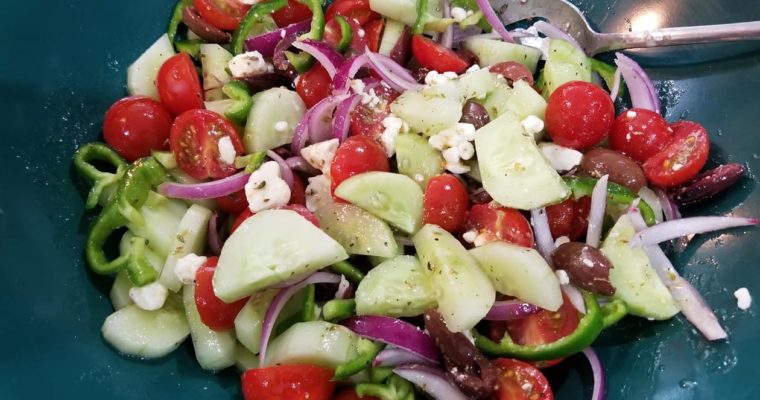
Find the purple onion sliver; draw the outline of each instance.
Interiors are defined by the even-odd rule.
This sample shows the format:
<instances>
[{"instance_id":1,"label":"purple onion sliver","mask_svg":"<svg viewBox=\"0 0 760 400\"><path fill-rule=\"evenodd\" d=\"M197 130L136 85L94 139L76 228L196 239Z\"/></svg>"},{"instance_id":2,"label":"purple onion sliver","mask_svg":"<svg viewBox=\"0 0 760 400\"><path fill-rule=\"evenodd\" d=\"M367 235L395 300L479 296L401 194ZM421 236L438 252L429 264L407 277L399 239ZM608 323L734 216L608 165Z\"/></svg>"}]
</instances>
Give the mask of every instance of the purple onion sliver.
<instances>
[{"instance_id":1,"label":"purple onion sliver","mask_svg":"<svg viewBox=\"0 0 760 400\"><path fill-rule=\"evenodd\" d=\"M294 188L294 182L295 178L291 169L283 158L275 152L271 150L267 151L267 156L277 163L279 165L282 179L286 182L292 191Z\"/></svg>"},{"instance_id":2,"label":"purple onion sliver","mask_svg":"<svg viewBox=\"0 0 760 400\"><path fill-rule=\"evenodd\" d=\"M285 53L298 38L299 32L291 32L284 37L278 42L276 46L272 57L272 61L275 68L279 70L285 71L292 67Z\"/></svg>"},{"instance_id":3,"label":"purple onion sliver","mask_svg":"<svg viewBox=\"0 0 760 400\"><path fill-rule=\"evenodd\" d=\"M629 242L629 247L633 248L651 245L655 245L659 243L689 235L706 233L730 228L756 225L759 221L755 218L707 216L705 217L694 217L668 221L660 223L644 229L636 233Z\"/></svg>"},{"instance_id":4,"label":"purple onion sliver","mask_svg":"<svg viewBox=\"0 0 760 400\"><path fill-rule=\"evenodd\" d=\"M265 317L262 326L261 336L259 348L259 359L261 364L265 366L266 360L266 352L269 340L273 330L277 318L288 300L300 290L310 284L323 283L338 283L340 280L339 276L328 272L316 272L305 279L288 287L280 289L266 310Z\"/></svg>"},{"instance_id":5,"label":"purple onion sliver","mask_svg":"<svg viewBox=\"0 0 760 400\"><path fill-rule=\"evenodd\" d=\"M394 61L379 54L367 51L365 54L373 68L383 79L383 81L393 89L399 92L403 92L407 90L415 90L424 87L415 81L409 72L399 65Z\"/></svg>"},{"instance_id":6,"label":"purple onion sliver","mask_svg":"<svg viewBox=\"0 0 760 400\"><path fill-rule=\"evenodd\" d=\"M362 54L346 61L337 71L332 83L332 93L338 95L347 93L350 87L350 82L359 70L368 63L367 55Z\"/></svg>"},{"instance_id":7,"label":"purple onion sliver","mask_svg":"<svg viewBox=\"0 0 760 400\"><path fill-rule=\"evenodd\" d=\"M554 249L554 241L551 232L545 207L540 209L535 209L531 210L531 224L534 231L537 247L540 254L549 262L551 262L551 254Z\"/></svg>"},{"instance_id":8,"label":"purple onion sliver","mask_svg":"<svg viewBox=\"0 0 760 400\"><path fill-rule=\"evenodd\" d=\"M413 364L432 364L431 361L426 359L406 350L398 348L387 348L378 353L373 362L373 367L395 367L400 365Z\"/></svg>"},{"instance_id":9,"label":"purple onion sliver","mask_svg":"<svg viewBox=\"0 0 760 400\"><path fill-rule=\"evenodd\" d=\"M440 38L440 44L445 47L450 49L453 45L454 29L455 24L451 23L442 34ZM442 0L443 18L451 18L451 7L450 0Z\"/></svg>"},{"instance_id":10,"label":"purple onion sliver","mask_svg":"<svg viewBox=\"0 0 760 400\"><path fill-rule=\"evenodd\" d=\"M302 156L292 156L285 160L288 165L293 171L297 171L310 176L314 176L320 174L320 171L315 168L308 163Z\"/></svg>"},{"instance_id":11,"label":"purple onion sliver","mask_svg":"<svg viewBox=\"0 0 760 400\"><path fill-rule=\"evenodd\" d=\"M250 175L242 171L229 177L214 181L195 184L183 184L172 182L167 182L163 183L158 186L158 192L163 195L171 198L190 199L195 200L215 198L225 196L236 192L243 189Z\"/></svg>"},{"instance_id":12,"label":"purple onion sliver","mask_svg":"<svg viewBox=\"0 0 760 400\"><path fill-rule=\"evenodd\" d=\"M324 42L308 39L301 41L297 41L292 44L292 46L309 54L321 64L331 78L335 77L337 71L344 62L344 58L331 46Z\"/></svg>"},{"instance_id":13,"label":"purple onion sliver","mask_svg":"<svg viewBox=\"0 0 760 400\"><path fill-rule=\"evenodd\" d=\"M599 246L607 201L608 175L603 175L597 182L592 192L590 209L589 213L586 243L595 248Z\"/></svg>"},{"instance_id":14,"label":"purple onion sliver","mask_svg":"<svg viewBox=\"0 0 760 400\"><path fill-rule=\"evenodd\" d=\"M476 2L483 13L484 17L489 24L499 35L504 41L508 42L513 43L514 41L502 22L491 5L488 0L476 0Z\"/></svg>"},{"instance_id":15,"label":"purple onion sliver","mask_svg":"<svg viewBox=\"0 0 760 400\"><path fill-rule=\"evenodd\" d=\"M545 21L538 21L533 25L537 31L543 34L547 37L553 39L559 39L567 42L577 49L585 54L584 50L574 38L564 31L557 27Z\"/></svg>"},{"instance_id":16,"label":"purple onion sliver","mask_svg":"<svg viewBox=\"0 0 760 400\"><path fill-rule=\"evenodd\" d=\"M593 388L591 400L605 400L605 376L603 367L599 358L595 351L590 347L583 350L583 353L588 360L592 369L593 383Z\"/></svg>"},{"instance_id":17,"label":"purple onion sliver","mask_svg":"<svg viewBox=\"0 0 760 400\"><path fill-rule=\"evenodd\" d=\"M619 68L628 88L632 104L634 108L644 108L655 112L660 113L660 105L659 96L651 80L646 73L635 61L621 53L617 52L616 55L615 63Z\"/></svg>"},{"instance_id":18,"label":"purple onion sliver","mask_svg":"<svg viewBox=\"0 0 760 400\"><path fill-rule=\"evenodd\" d=\"M336 299L344 299L348 298L351 294L352 290L350 282L346 279L344 275L340 275L340 281L335 296Z\"/></svg>"},{"instance_id":19,"label":"purple onion sliver","mask_svg":"<svg viewBox=\"0 0 760 400\"><path fill-rule=\"evenodd\" d=\"M342 143L348 136L350 125L350 114L362 98L359 95L355 94L341 101L336 110L333 122L333 137L338 139Z\"/></svg>"},{"instance_id":20,"label":"purple onion sliver","mask_svg":"<svg viewBox=\"0 0 760 400\"><path fill-rule=\"evenodd\" d=\"M432 362L436 363L440 363L440 354L434 341L431 337L416 326L396 318L381 316L364 315L360 316L349 317L340 323L361 336L395 346L412 352Z\"/></svg>"},{"instance_id":21,"label":"purple onion sliver","mask_svg":"<svg viewBox=\"0 0 760 400\"><path fill-rule=\"evenodd\" d=\"M382 65L389 70L394 74L403 80L410 82L417 83L413 75L408 69L401 65L391 58L381 54L367 51L368 57L369 57L371 62L378 63Z\"/></svg>"},{"instance_id":22,"label":"purple onion sliver","mask_svg":"<svg viewBox=\"0 0 760 400\"><path fill-rule=\"evenodd\" d=\"M294 23L284 27L250 38L246 39L245 44L246 51L257 51L265 57L272 57L279 42L285 37L289 35L302 33L309 30L311 23L311 19L307 19L303 21Z\"/></svg>"},{"instance_id":23,"label":"purple onion sliver","mask_svg":"<svg viewBox=\"0 0 760 400\"><path fill-rule=\"evenodd\" d=\"M209 220L208 225L207 242L209 249L213 255L218 256L221 252L222 242L219 234L218 227L218 218L219 218L217 213L213 213Z\"/></svg>"},{"instance_id":24,"label":"purple onion sliver","mask_svg":"<svg viewBox=\"0 0 760 400\"><path fill-rule=\"evenodd\" d=\"M417 364L396 367L392 372L411 382L427 393L435 400L470 400L470 398L464 394L451 382L447 378L444 372L437 368L426 365Z\"/></svg>"},{"instance_id":25,"label":"purple onion sliver","mask_svg":"<svg viewBox=\"0 0 760 400\"><path fill-rule=\"evenodd\" d=\"M485 320L498 321L507 321L517 319L529 315L534 314L541 310L540 308L534 305L515 300L507 300L505 301L496 301L484 318Z\"/></svg>"},{"instance_id":26,"label":"purple onion sliver","mask_svg":"<svg viewBox=\"0 0 760 400\"><path fill-rule=\"evenodd\" d=\"M335 110L342 101L349 97L348 93L341 95L328 97L319 102L310 110L311 114L308 119L309 140L313 143L319 143L333 138L333 114Z\"/></svg>"},{"instance_id":27,"label":"purple onion sliver","mask_svg":"<svg viewBox=\"0 0 760 400\"><path fill-rule=\"evenodd\" d=\"M610 89L610 97L613 102L617 99L618 96L620 91L621 83L622 72L620 68L617 68L614 74L614 77L612 86Z\"/></svg>"},{"instance_id":28,"label":"purple onion sliver","mask_svg":"<svg viewBox=\"0 0 760 400\"><path fill-rule=\"evenodd\" d=\"M656 194L660 202L662 207L665 220L668 221L678 219L680 218L680 214L678 211L677 206L664 190L660 188L654 188L653 190Z\"/></svg>"}]
</instances>

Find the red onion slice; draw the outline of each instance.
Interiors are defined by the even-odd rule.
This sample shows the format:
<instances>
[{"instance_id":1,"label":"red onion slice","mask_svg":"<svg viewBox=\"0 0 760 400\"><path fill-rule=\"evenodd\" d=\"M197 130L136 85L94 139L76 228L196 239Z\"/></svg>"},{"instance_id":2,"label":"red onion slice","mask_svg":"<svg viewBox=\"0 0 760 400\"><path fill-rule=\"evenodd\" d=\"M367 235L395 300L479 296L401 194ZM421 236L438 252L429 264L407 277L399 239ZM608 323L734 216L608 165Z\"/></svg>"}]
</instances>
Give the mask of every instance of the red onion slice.
<instances>
[{"instance_id":1,"label":"red onion slice","mask_svg":"<svg viewBox=\"0 0 760 400\"><path fill-rule=\"evenodd\" d=\"M684 316L709 340L713 341L727 338L727 334L715 315L699 292L687 281L681 277L661 248L657 245L649 245L643 247L660 279L669 290L674 299L679 305ZM646 224L638 209L634 208L627 214L637 232L646 229Z\"/></svg>"},{"instance_id":2,"label":"red onion slice","mask_svg":"<svg viewBox=\"0 0 760 400\"><path fill-rule=\"evenodd\" d=\"M554 249L554 242L549 225L547 213L545 208L531 210L531 224L533 227L536 243L539 253L547 260L551 260L551 254Z\"/></svg>"},{"instance_id":3,"label":"red onion slice","mask_svg":"<svg viewBox=\"0 0 760 400\"><path fill-rule=\"evenodd\" d=\"M621 84L622 70L619 68L617 68L614 74L613 84L611 88L610 89L610 97L613 102L616 100L620 91Z\"/></svg>"},{"instance_id":4,"label":"red onion slice","mask_svg":"<svg viewBox=\"0 0 760 400\"><path fill-rule=\"evenodd\" d=\"M440 40L440 44L445 47L450 49L453 45L454 29L455 24L451 23L441 35ZM450 0L442 0L442 12L443 18L451 18L451 7Z\"/></svg>"},{"instance_id":5,"label":"red onion slice","mask_svg":"<svg viewBox=\"0 0 760 400\"><path fill-rule=\"evenodd\" d=\"M499 35L504 41L508 42L513 43L514 41L497 14L493 8L490 4L488 0L476 0L476 2L483 13L484 17L489 24Z\"/></svg>"},{"instance_id":6,"label":"red onion slice","mask_svg":"<svg viewBox=\"0 0 760 400\"><path fill-rule=\"evenodd\" d=\"M281 288L268 307L263 321L259 349L259 360L263 366L266 361L266 350L277 318L288 300L300 290L310 284L323 283L330 283L337 284L340 280L340 276L327 272L316 272L305 279L288 287Z\"/></svg>"},{"instance_id":7,"label":"red onion slice","mask_svg":"<svg viewBox=\"0 0 760 400\"><path fill-rule=\"evenodd\" d=\"M340 102L335 112L332 131L333 137L338 139L342 143L347 138L350 127L350 114L362 98L359 95L355 94Z\"/></svg>"},{"instance_id":8,"label":"red onion slice","mask_svg":"<svg viewBox=\"0 0 760 400\"><path fill-rule=\"evenodd\" d=\"M350 282L346 279L344 275L340 275L340 281L335 296L336 299L345 299L350 297L352 293L351 286Z\"/></svg>"},{"instance_id":9,"label":"red onion slice","mask_svg":"<svg viewBox=\"0 0 760 400\"><path fill-rule=\"evenodd\" d=\"M593 383L592 400L605 400L605 376L603 367L597 353L590 347L583 350L583 353L588 360L592 369Z\"/></svg>"},{"instance_id":10,"label":"red onion slice","mask_svg":"<svg viewBox=\"0 0 760 400\"><path fill-rule=\"evenodd\" d=\"M434 340L426 333L416 326L396 318L381 316L364 315L362 316L352 316L340 322L342 324L361 336L388 344L407 350L436 364L440 363L440 354Z\"/></svg>"},{"instance_id":11,"label":"red onion slice","mask_svg":"<svg viewBox=\"0 0 760 400\"><path fill-rule=\"evenodd\" d=\"M464 394L451 382L446 378L445 373L441 370L430 366L419 364L397 366L392 372L411 382L427 393L435 400L471 400Z\"/></svg>"},{"instance_id":12,"label":"red onion slice","mask_svg":"<svg viewBox=\"0 0 760 400\"><path fill-rule=\"evenodd\" d=\"M663 210L663 214L666 221L669 221L682 218L681 217L678 207L667 194L663 189L657 188L653 189L657 196L661 204Z\"/></svg>"},{"instance_id":13,"label":"red onion slice","mask_svg":"<svg viewBox=\"0 0 760 400\"><path fill-rule=\"evenodd\" d=\"M533 25L537 31L543 34L547 37L551 39L557 39L562 40L567 42L577 49L585 54L584 50L574 38L564 31L557 27L545 21L538 21Z\"/></svg>"},{"instance_id":14,"label":"red onion slice","mask_svg":"<svg viewBox=\"0 0 760 400\"><path fill-rule=\"evenodd\" d=\"M292 191L294 188L294 182L295 178L291 169L284 159L275 152L271 150L267 151L267 156L277 163L279 165L282 179L286 182Z\"/></svg>"},{"instance_id":15,"label":"red onion slice","mask_svg":"<svg viewBox=\"0 0 760 400\"><path fill-rule=\"evenodd\" d=\"M250 38L246 39L245 44L246 51L257 51L265 57L272 57L275 51L277 44L285 37L292 34L296 34L310 30L311 18L303 21L294 23L284 27Z\"/></svg>"},{"instance_id":16,"label":"red onion slice","mask_svg":"<svg viewBox=\"0 0 760 400\"><path fill-rule=\"evenodd\" d=\"M331 96L322 100L308 110L296 127L291 145L291 153L300 155L300 151L305 145L308 139L315 143L330 139L332 132L331 126L332 114L337 104L349 96L344 94L337 96Z\"/></svg>"},{"instance_id":17,"label":"red onion slice","mask_svg":"<svg viewBox=\"0 0 760 400\"><path fill-rule=\"evenodd\" d=\"M309 54L319 62L331 78L335 76L338 69L345 61L341 55L331 46L324 42L308 39L306 40L293 42L292 46Z\"/></svg>"},{"instance_id":18,"label":"red onion slice","mask_svg":"<svg viewBox=\"0 0 760 400\"><path fill-rule=\"evenodd\" d=\"M659 113L660 111L660 104L658 92L655 88L653 83L644 70L635 61L621 53L617 52L615 62L623 77L629 90L631 100L633 108L644 108Z\"/></svg>"},{"instance_id":19,"label":"red onion slice","mask_svg":"<svg viewBox=\"0 0 760 400\"><path fill-rule=\"evenodd\" d=\"M165 196L173 198L197 200L215 198L228 195L243 189L248 180L250 174L241 171L231 176L214 181L195 184L183 184L172 182L167 182L163 183L158 186L158 192Z\"/></svg>"},{"instance_id":20,"label":"red onion slice","mask_svg":"<svg viewBox=\"0 0 760 400\"><path fill-rule=\"evenodd\" d=\"M394 367L407 364L428 364L435 365L428 360L404 349L396 348L387 348L378 353L373 362L373 367Z\"/></svg>"},{"instance_id":21,"label":"red onion slice","mask_svg":"<svg viewBox=\"0 0 760 400\"><path fill-rule=\"evenodd\" d=\"M494 321L507 321L521 318L525 316L537 313L541 310L539 307L531 304L516 300L508 300L504 301L496 301L492 307L486 315L484 319Z\"/></svg>"},{"instance_id":22,"label":"red onion slice","mask_svg":"<svg viewBox=\"0 0 760 400\"><path fill-rule=\"evenodd\" d=\"M600 242L602 228L605 212L607 200L607 189L609 176L604 174L597 182L592 192L590 209L589 214L588 221L587 236L586 240L587 244L594 247L598 247Z\"/></svg>"},{"instance_id":23,"label":"red onion slice","mask_svg":"<svg viewBox=\"0 0 760 400\"><path fill-rule=\"evenodd\" d=\"M309 164L303 157L299 156L293 156L285 160L287 164L291 169L291 170L300 172L310 176L314 176L320 174L321 172Z\"/></svg>"},{"instance_id":24,"label":"red onion slice","mask_svg":"<svg viewBox=\"0 0 760 400\"><path fill-rule=\"evenodd\" d=\"M644 229L634 235L629 242L629 247L633 248L642 246L655 245L659 243L689 235L706 233L724 229L746 226L750 226L758 224L759 220L754 218L710 216L706 217L696 217L686 218L664 222Z\"/></svg>"},{"instance_id":25,"label":"red onion slice","mask_svg":"<svg viewBox=\"0 0 760 400\"><path fill-rule=\"evenodd\" d=\"M337 71L332 83L332 94L337 95L348 93L350 86L350 82L359 70L368 63L368 58L363 54L352 58L343 63L343 64Z\"/></svg>"},{"instance_id":26,"label":"red onion slice","mask_svg":"<svg viewBox=\"0 0 760 400\"><path fill-rule=\"evenodd\" d=\"M393 89L399 92L403 92L407 90L419 90L425 86L416 82L410 72L398 64L393 60L380 54L366 51L365 54L373 69L382 77L383 81Z\"/></svg>"}]
</instances>

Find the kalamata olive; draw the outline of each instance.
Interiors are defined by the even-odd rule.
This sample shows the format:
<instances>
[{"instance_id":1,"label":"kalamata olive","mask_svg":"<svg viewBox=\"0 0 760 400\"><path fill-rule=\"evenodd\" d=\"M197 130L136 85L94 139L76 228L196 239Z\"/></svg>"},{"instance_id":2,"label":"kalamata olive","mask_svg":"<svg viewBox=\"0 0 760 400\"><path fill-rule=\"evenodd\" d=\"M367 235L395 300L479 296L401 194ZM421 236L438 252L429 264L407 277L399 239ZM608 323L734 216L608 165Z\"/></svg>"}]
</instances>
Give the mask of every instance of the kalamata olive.
<instances>
[{"instance_id":1,"label":"kalamata olive","mask_svg":"<svg viewBox=\"0 0 760 400\"><path fill-rule=\"evenodd\" d=\"M728 188L740 180L746 170L743 165L733 163L731 164L725 164L705 172L697 176L690 182L676 189L672 197L674 201L680 205L692 204L709 198Z\"/></svg>"},{"instance_id":2,"label":"kalamata olive","mask_svg":"<svg viewBox=\"0 0 760 400\"><path fill-rule=\"evenodd\" d=\"M569 276L572 283L592 292L608 296L612 295L616 292L609 280L609 275L611 264L609 260L597 249L584 243L574 242L568 242L558 247L552 254L552 260L555 268L565 270Z\"/></svg>"},{"instance_id":3,"label":"kalamata olive","mask_svg":"<svg viewBox=\"0 0 760 400\"><path fill-rule=\"evenodd\" d=\"M504 61L506 62L501 62L494 65L489 68L490 72L503 76L511 85L513 81L521 80L525 80L531 87L534 83L533 75L530 70L522 64L512 61Z\"/></svg>"},{"instance_id":4,"label":"kalamata olive","mask_svg":"<svg viewBox=\"0 0 760 400\"><path fill-rule=\"evenodd\" d=\"M579 171L596 178L608 175L610 181L627 187L636 193L647 183L646 178L640 166L632 159L616 151L604 148L595 148L585 153L583 158L579 167Z\"/></svg>"},{"instance_id":5,"label":"kalamata olive","mask_svg":"<svg viewBox=\"0 0 760 400\"><path fill-rule=\"evenodd\" d=\"M457 55L458 55L470 65L479 64L479 60L477 56L473 52L466 49L460 49L456 50Z\"/></svg>"},{"instance_id":6,"label":"kalamata olive","mask_svg":"<svg viewBox=\"0 0 760 400\"><path fill-rule=\"evenodd\" d=\"M193 6L184 7L182 14L183 23L193 32L203 39L208 42L222 44L229 43L231 40L231 34L215 27L204 20Z\"/></svg>"},{"instance_id":7,"label":"kalamata olive","mask_svg":"<svg viewBox=\"0 0 760 400\"><path fill-rule=\"evenodd\" d=\"M284 86L288 86L290 82L284 74L276 72L271 73L266 73L246 76L238 79L245 83L248 88L250 94L256 93L275 87Z\"/></svg>"},{"instance_id":8,"label":"kalamata olive","mask_svg":"<svg viewBox=\"0 0 760 400\"><path fill-rule=\"evenodd\" d=\"M398 38L396 43L393 47L390 52L390 58L397 62L398 64L402 65L406 65L409 60L411 56L411 42L412 34L411 29L407 26L405 26L400 37Z\"/></svg>"},{"instance_id":9,"label":"kalamata olive","mask_svg":"<svg viewBox=\"0 0 760 400\"><path fill-rule=\"evenodd\" d=\"M479 129L484 126L490 122L490 118L486 109L481 105L473 101L469 100L464 104L462 111L462 116L459 122L472 124L475 128L475 129Z\"/></svg>"},{"instance_id":10,"label":"kalamata olive","mask_svg":"<svg viewBox=\"0 0 760 400\"><path fill-rule=\"evenodd\" d=\"M412 70L412 75L416 82L420 83L421 84L425 84L425 79L427 75L427 74L432 70L425 67L419 67L419 68L413 71Z\"/></svg>"}]
</instances>

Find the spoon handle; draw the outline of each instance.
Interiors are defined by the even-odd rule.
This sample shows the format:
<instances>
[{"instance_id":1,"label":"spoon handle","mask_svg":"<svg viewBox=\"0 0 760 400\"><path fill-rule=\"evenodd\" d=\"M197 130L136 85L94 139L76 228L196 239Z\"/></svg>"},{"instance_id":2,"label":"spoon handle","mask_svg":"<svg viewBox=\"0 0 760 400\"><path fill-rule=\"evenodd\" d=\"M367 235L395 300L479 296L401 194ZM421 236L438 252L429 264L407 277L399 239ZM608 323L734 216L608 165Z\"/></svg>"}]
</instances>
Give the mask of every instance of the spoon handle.
<instances>
[{"instance_id":1,"label":"spoon handle","mask_svg":"<svg viewBox=\"0 0 760 400\"><path fill-rule=\"evenodd\" d=\"M656 47L691 44L760 39L760 21L737 23L656 29L647 31L599 34L596 39L595 50L590 52L594 54L621 49Z\"/></svg>"}]
</instances>

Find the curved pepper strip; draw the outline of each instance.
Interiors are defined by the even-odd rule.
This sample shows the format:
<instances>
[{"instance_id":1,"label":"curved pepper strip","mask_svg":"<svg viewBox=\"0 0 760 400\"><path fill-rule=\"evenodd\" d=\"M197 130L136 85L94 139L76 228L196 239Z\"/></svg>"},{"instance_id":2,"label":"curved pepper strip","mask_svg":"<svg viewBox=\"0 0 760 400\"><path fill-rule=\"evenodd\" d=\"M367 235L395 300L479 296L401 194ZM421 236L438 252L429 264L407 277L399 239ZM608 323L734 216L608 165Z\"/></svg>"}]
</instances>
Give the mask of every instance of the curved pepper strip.
<instances>
[{"instance_id":1,"label":"curved pepper strip","mask_svg":"<svg viewBox=\"0 0 760 400\"><path fill-rule=\"evenodd\" d=\"M601 307L601 311L603 320L603 325L604 329L605 329L613 325L619 321L628 314L628 310L626 304L622 300L618 299L615 299Z\"/></svg>"},{"instance_id":2,"label":"curved pepper strip","mask_svg":"<svg viewBox=\"0 0 760 400\"><path fill-rule=\"evenodd\" d=\"M356 385L355 389L356 393L359 397L372 396L378 397L382 400L414 400L415 396L414 385L395 374L392 374L384 383L363 383Z\"/></svg>"},{"instance_id":3,"label":"curved pepper strip","mask_svg":"<svg viewBox=\"0 0 760 400\"><path fill-rule=\"evenodd\" d=\"M176 37L179 25L182 21L183 10L187 7L193 5L193 0L179 0L176 4L173 10L172 15L167 28L167 34L169 39L171 43L175 43L175 37Z\"/></svg>"},{"instance_id":4,"label":"curved pepper strip","mask_svg":"<svg viewBox=\"0 0 760 400\"><path fill-rule=\"evenodd\" d=\"M188 54L191 58L197 59L200 53L200 47L203 43L200 39L195 39L179 40L179 39L174 42L175 47L178 52L183 52Z\"/></svg>"},{"instance_id":5,"label":"curved pepper strip","mask_svg":"<svg viewBox=\"0 0 760 400\"><path fill-rule=\"evenodd\" d=\"M354 299L334 299L325 303L322 308L322 314L325 321L335 321L343 319L353 315L355 315L356 304Z\"/></svg>"},{"instance_id":6,"label":"curved pepper strip","mask_svg":"<svg viewBox=\"0 0 760 400\"><path fill-rule=\"evenodd\" d=\"M416 7L417 16L413 26L412 31L414 35L419 35L423 33L425 28L425 25L427 21L427 14L428 0L417 0Z\"/></svg>"},{"instance_id":7,"label":"curved pepper strip","mask_svg":"<svg viewBox=\"0 0 760 400\"><path fill-rule=\"evenodd\" d=\"M353 41L353 29L344 17L336 14L335 19L338 24L340 28L341 34L341 39L336 48L338 52L342 52L346 50Z\"/></svg>"},{"instance_id":8,"label":"curved pepper strip","mask_svg":"<svg viewBox=\"0 0 760 400\"><path fill-rule=\"evenodd\" d=\"M364 370L371 365L372 362L377 355L385 346L384 344L375 342L364 338L359 338L356 347L357 347L358 355L353 359L337 366L332 380L344 380Z\"/></svg>"},{"instance_id":9,"label":"curved pepper strip","mask_svg":"<svg viewBox=\"0 0 760 400\"><path fill-rule=\"evenodd\" d=\"M86 209L92 209L97 205L101 198L108 190L113 191L104 200L108 203L116 186L121 182L127 170L127 163L116 152L106 145L102 143L93 142L85 145L78 149L74 157L74 165L78 173L90 182L92 186L86 201ZM117 170L113 173L101 171L91 161L98 161L107 163Z\"/></svg>"},{"instance_id":10,"label":"curved pepper strip","mask_svg":"<svg viewBox=\"0 0 760 400\"><path fill-rule=\"evenodd\" d=\"M321 0L297 0L301 3L309 7L312 13L312 17L310 31L300 36L299 40L309 39L316 40L321 40L324 34L325 22ZM300 75L308 71L314 63L313 57L307 53L303 52L297 54L287 51L285 53L287 59Z\"/></svg>"},{"instance_id":11,"label":"curved pepper strip","mask_svg":"<svg viewBox=\"0 0 760 400\"><path fill-rule=\"evenodd\" d=\"M231 43L232 54L235 55L243 53L244 43L253 27L256 23L260 22L263 17L272 13L288 5L288 0L271 0L269 1L257 3L252 6L243 18L239 26L233 33Z\"/></svg>"},{"instance_id":12,"label":"curved pepper strip","mask_svg":"<svg viewBox=\"0 0 760 400\"><path fill-rule=\"evenodd\" d=\"M571 334L551 343L536 345L521 345L512 341L508 334L504 335L503 339L497 343L473 330L476 346L487 355L494 357L511 357L523 360L535 361L548 360L563 358L581 351L591 345L603 329L603 318L601 310L593 294L584 291L583 296L586 307L586 313L580 321L576 329Z\"/></svg>"},{"instance_id":13,"label":"curved pepper strip","mask_svg":"<svg viewBox=\"0 0 760 400\"><path fill-rule=\"evenodd\" d=\"M608 203L615 205L628 206L639 196L626 187L612 182L608 182L607 199ZM590 196L598 179L587 177L572 176L564 178L564 182L569 186L573 193L575 199L585 196ZM642 199L638 206L646 223L650 226L656 223L654 213L650 205Z\"/></svg>"},{"instance_id":14,"label":"curved pepper strip","mask_svg":"<svg viewBox=\"0 0 760 400\"><path fill-rule=\"evenodd\" d=\"M107 204L91 228L86 244L85 253L89 266L95 273L107 275L116 273L123 269L127 270L130 280L137 286L142 286L157 279L158 274L147 261L142 254L146 244L143 238L133 238L129 253L123 255L114 260L108 260L103 249L104 244L110 235L116 230L125 227L128 223L141 224L145 223L139 210L145 202L151 189L165 180L166 176L165 170L155 159L148 157L139 160L132 164L118 188L111 202Z\"/></svg>"},{"instance_id":15,"label":"curved pepper strip","mask_svg":"<svg viewBox=\"0 0 760 400\"><path fill-rule=\"evenodd\" d=\"M251 95L249 94L247 86L243 82L235 80L231 80L222 87L222 92L228 97L234 101L234 104L225 111L225 117L239 125L245 125L250 110L253 104Z\"/></svg>"},{"instance_id":16,"label":"curved pepper strip","mask_svg":"<svg viewBox=\"0 0 760 400\"><path fill-rule=\"evenodd\" d=\"M589 57L591 69L594 72L598 73L604 81L607 88L612 88L615 79L614 76L616 72L616 68L609 64L591 57ZM625 83L621 80L618 93L618 97L622 98L625 95L626 87Z\"/></svg>"},{"instance_id":17,"label":"curved pepper strip","mask_svg":"<svg viewBox=\"0 0 760 400\"><path fill-rule=\"evenodd\" d=\"M336 263L330 266L330 269L337 274L343 275L352 283L358 285L365 276L365 273L347 261L344 260Z\"/></svg>"}]
</instances>

